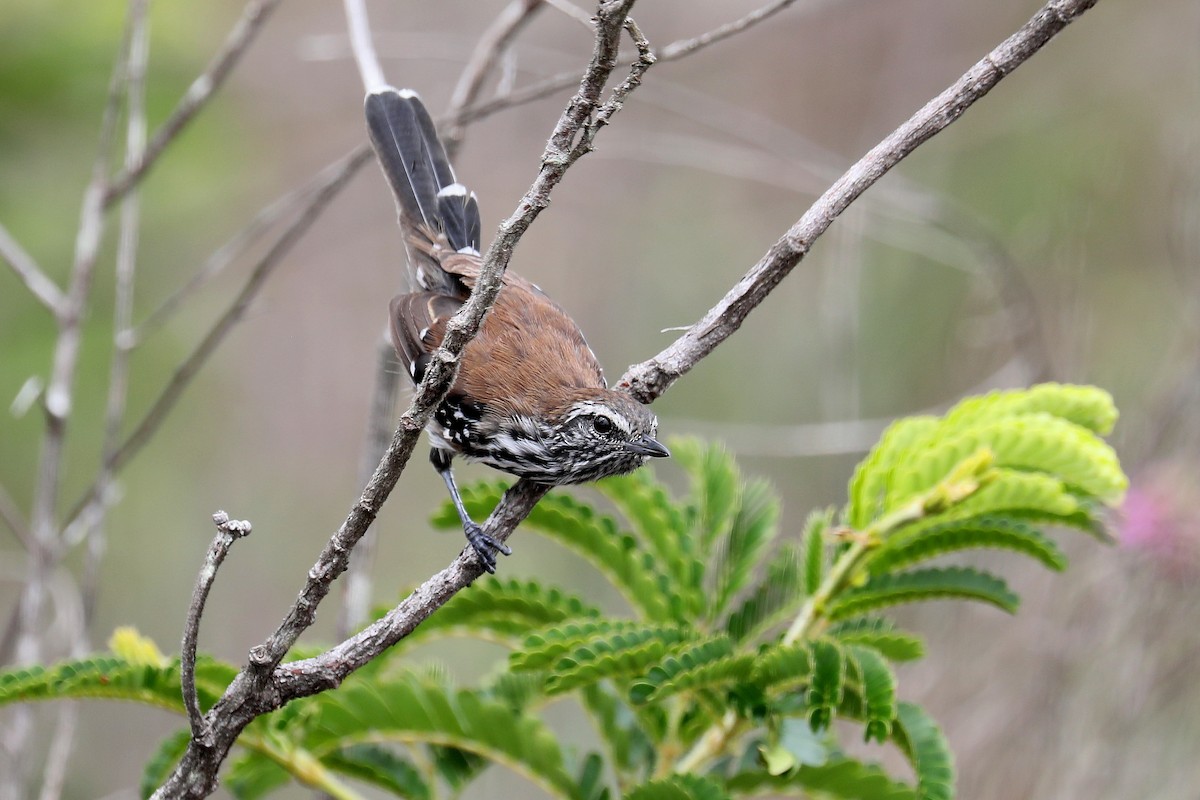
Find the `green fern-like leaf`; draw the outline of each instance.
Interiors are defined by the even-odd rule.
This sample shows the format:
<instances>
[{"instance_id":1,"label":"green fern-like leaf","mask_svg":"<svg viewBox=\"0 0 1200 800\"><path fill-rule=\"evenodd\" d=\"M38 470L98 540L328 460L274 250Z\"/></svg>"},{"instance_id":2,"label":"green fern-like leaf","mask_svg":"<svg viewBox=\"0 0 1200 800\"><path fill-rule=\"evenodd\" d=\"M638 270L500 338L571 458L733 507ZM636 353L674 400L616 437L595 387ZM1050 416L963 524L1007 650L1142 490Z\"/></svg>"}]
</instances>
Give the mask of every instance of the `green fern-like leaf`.
<instances>
[{"instance_id":1,"label":"green fern-like leaf","mask_svg":"<svg viewBox=\"0 0 1200 800\"><path fill-rule=\"evenodd\" d=\"M598 609L580 598L553 587L546 587L536 581L506 580L487 575L453 597L409 636L406 642L442 635L464 633L514 646L530 632L571 619L597 618L600 614Z\"/></svg>"},{"instance_id":2,"label":"green fern-like leaf","mask_svg":"<svg viewBox=\"0 0 1200 800\"><path fill-rule=\"evenodd\" d=\"M689 503L695 514L695 532L699 545L699 552L708 555L717 541L727 533L737 512L741 493L741 475L734 460L724 448L716 444L707 444L695 438L682 438L671 441L674 459L687 470L691 478L692 488Z\"/></svg>"},{"instance_id":3,"label":"green fern-like leaf","mask_svg":"<svg viewBox=\"0 0 1200 800\"><path fill-rule=\"evenodd\" d=\"M844 645L859 645L872 648L888 659L895 661L909 661L921 658L925 654L922 640L915 635L895 630L892 622L879 618L863 617L838 623L829 629L829 635Z\"/></svg>"},{"instance_id":4,"label":"green fern-like leaf","mask_svg":"<svg viewBox=\"0 0 1200 800\"><path fill-rule=\"evenodd\" d=\"M545 690L551 694L557 694L606 679L621 679L640 675L692 637L692 633L684 629L655 627L638 630L632 629L593 638L578 645L557 659L550 667ZM514 669L520 668L520 654L514 654Z\"/></svg>"},{"instance_id":5,"label":"green fern-like leaf","mask_svg":"<svg viewBox=\"0 0 1200 800\"><path fill-rule=\"evenodd\" d=\"M654 666L637 682L630 688L630 698L637 703L657 701L680 692L728 685L743 680L749 676L754 664L754 655L749 653L734 653L733 644L727 637L719 636L695 643L663 659L661 663Z\"/></svg>"},{"instance_id":6,"label":"green fern-like leaf","mask_svg":"<svg viewBox=\"0 0 1200 800\"><path fill-rule=\"evenodd\" d=\"M954 800L955 774L952 755L947 742L939 727L920 707L910 703L900 703L893 738L908 757L917 776L920 800Z\"/></svg>"},{"instance_id":7,"label":"green fern-like leaf","mask_svg":"<svg viewBox=\"0 0 1200 800\"><path fill-rule=\"evenodd\" d=\"M635 534L639 537L662 570L671 575L671 582L690 616L696 616L704 606L702 587L703 565L698 556L683 513L672 501L663 485L656 480L651 470L639 470L627 475L610 478L596 483L595 487L612 501L631 524Z\"/></svg>"},{"instance_id":8,"label":"green fern-like leaf","mask_svg":"<svg viewBox=\"0 0 1200 800\"><path fill-rule=\"evenodd\" d=\"M809 681L813 668L811 652L808 646L801 644L795 645L773 645L766 647L758 654L752 675L752 680L755 684L766 687Z\"/></svg>"},{"instance_id":9,"label":"green fern-like leaf","mask_svg":"<svg viewBox=\"0 0 1200 800\"><path fill-rule=\"evenodd\" d=\"M826 536L833 519L833 508L811 512L807 519L803 530L801 547L804 561L804 593L809 596L816 592L823 579L826 566Z\"/></svg>"},{"instance_id":10,"label":"green fern-like leaf","mask_svg":"<svg viewBox=\"0 0 1200 800\"><path fill-rule=\"evenodd\" d=\"M1057 572L1066 568L1066 557L1055 543L1031 525L1020 520L997 516L983 516L957 520L903 530L890 537L873 554L869 563L869 570L876 575L953 552L974 548L988 548L1005 549L1024 554Z\"/></svg>"},{"instance_id":11,"label":"green fern-like leaf","mask_svg":"<svg viewBox=\"0 0 1200 800\"><path fill-rule=\"evenodd\" d=\"M891 493L890 486L894 469L916 445L931 436L937 430L939 422L936 418L928 416L916 416L897 420L884 433L880 441L857 467L850 483L846 522L854 529L861 530L885 510L885 503Z\"/></svg>"},{"instance_id":12,"label":"green fern-like leaf","mask_svg":"<svg viewBox=\"0 0 1200 800\"><path fill-rule=\"evenodd\" d=\"M627 633L651 638L660 631L670 631L669 636L678 641L683 635L680 628L670 628L624 620L604 618L574 622L551 627L527 636L521 649L510 655L510 667L516 670L540 670L549 668L559 659L582 645L604 638Z\"/></svg>"},{"instance_id":13,"label":"green fern-like leaf","mask_svg":"<svg viewBox=\"0 0 1200 800\"><path fill-rule=\"evenodd\" d=\"M619 774L637 774L645 772L654 762L656 755L654 743L647 729L660 733L655 738L661 738L660 726L645 726L634 710L604 684L593 684L583 688L579 695L582 705L594 721L594 727L604 742L611 759L614 770Z\"/></svg>"},{"instance_id":14,"label":"green fern-like leaf","mask_svg":"<svg viewBox=\"0 0 1200 800\"><path fill-rule=\"evenodd\" d=\"M711 778L688 774L679 774L647 782L633 788L626 796L626 800L728 800L729 795L721 785Z\"/></svg>"},{"instance_id":15,"label":"green fern-like leaf","mask_svg":"<svg viewBox=\"0 0 1200 800\"><path fill-rule=\"evenodd\" d=\"M517 771L555 797L578 798L578 786L565 768L555 734L537 718L515 712L507 706L470 691L454 691L409 673L382 680L349 682L336 691L317 696L313 704L304 744L319 758L333 757L352 746L366 742L428 743L479 755Z\"/></svg>"},{"instance_id":16,"label":"green fern-like leaf","mask_svg":"<svg viewBox=\"0 0 1200 800\"><path fill-rule=\"evenodd\" d=\"M793 615L805 597L799 552L793 543L785 543L767 562L764 577L729 616L725 623L725 630L735 641L750 640Z\"/></svg>"},{"instance_id":17,"label":"green fern-like leaf","mask_svg":"<svg viewBox=\"0 0 1200 800\"><path fill-rule=\"evenodd\" d=\"M764 770L747 771L734 776L728 782L729 789L740 796L767 794L782 796L797 796L796 791L804 792L803 796L814 796L852 800L917 800L918 796L914 788L891 778L878 766L847 758L836 758L819 765L805 765L781 775L771 775Z\"/></svg>"},{"instance_id":18,"label":"green fern-like leaf","mask_svg":"<svg viewBox=\"0 0 1200 800\"><path fill-rule=\"evenodd\" d=\"M430 800L433 796L432 791L421 774L412 762L383 746L373 743L361 743L327 754L323 760L330 770L410 800Z\"/></svg>"},{"instance_id":19,"label":"green fern-like leaf","mask_svg":"<svg viewBox=\"0 0 1200 800\"><path fill-rule=\"evenodd\" d=\"M777 534L779 507L778 499L765 481L753 481L745 485L741 493L737 510L726 534L720 539L714 553L712 572L715 576L715 592L708 605L708 613L711 620L722 616L734 598L746 588L754 574L765 551Z\"/></svg>"},{"instance_id":20,"label":"green fern-like leaf","mask_svg":"<svg viewBox=\"0 0 1200 800\"><path fill-rule=\"evenodd\" d=\"M222 783L237 800L257 800L286 785L291 781L292 775L282 766L264 755L254 752L241 754L232 760Z\"/></svg>"},{"instance_id":21,"label":"green fern-like leaf","mask_svg":"<svg viewBox=\"0 0 1200 800\"><path fill-rule=\"evenodd\" d=\"M1014 614L1020 601L1003 580L991 574L967 567L949 567L917 570L901 573L890 573L873 576L862 586L848 590L831 602L828 613L830 620L843 619L894 605L919 601L952 598L971 599L989 603Z\"/></svg>"},{"instance_id":22,"label":"green fern-like leaf","mask_svg":"<svg viewBox=\"0 0 1200 800\"><path fill-rule=\"evenodd\" d=\"M885 742L890 735L897 712L896 699L896 678L891 669L875 649L852 644L847 649L847 663L851 665L861 686L866 720L865 740L869 742L873 739L881 743Z\"/></svg>"},{"instance_id":23,"label":"green fern-like leaf","mask_svg":"<svg viewBox=\"0 0 1200 800\"><path fill-rule=\"evenodd\" d=\"M993 420L1033 413L1046 413L1063 419L1085 428L1099 435L1108 435L1115 424L1118 414L1110 394L1096 387L1048 383L1021 390L994 391L982 396L968 398L959 403L946 414L943 425L948 429L961 430L975 425L984 420Z\"/></svg>"},{"instance_id":24,"label":"green fern-like leaf","mask_svg":"<svg viewBox=\"0 0 1200 800\"><path fill-rule=\"evenodd\" d=\"M902 470L897 469L886 503L888 509L896 508L906 500L930 488L947 476L953 467L985 447L993 453L996 466L1052 474L1067 484L1109 503L1119 502L1127 483L1113 449L1086 428L1043 412L985 421L939 439L929 447L914 453Z\"/></svg>"},{"instance_id":25,"label":"green fern-like leaf","mask_svg":"<svg viewBox=\"0 0 1200 800\"><path fill-rule=\"evenodd\" d=\"M813 729L818 731L828 727L831 722L835 709L841 704L845 687L846 673L846 655L833 639L819 638L809 642L811 655L812 673L808 688L807 697L810 724Z\"/></svg>"},{"instance_id":26,"label":"green fern-like leaf","mask_svg":"<svg viewBox=\"0 0 1200 800\"><path fill-rule=\"evenodd\" d=\"M48 699L89 698L135 701L179 712L183 711L178 660L169 660L160 666L138 662L132 663L116 656L97 656L63 662L47 667L36 666L0 672L0 704ZM197 663L196 677L197 691L202 707L206 708L212 705L237 673L237 668L202 656Z\"/></svg>"}]
</instances>

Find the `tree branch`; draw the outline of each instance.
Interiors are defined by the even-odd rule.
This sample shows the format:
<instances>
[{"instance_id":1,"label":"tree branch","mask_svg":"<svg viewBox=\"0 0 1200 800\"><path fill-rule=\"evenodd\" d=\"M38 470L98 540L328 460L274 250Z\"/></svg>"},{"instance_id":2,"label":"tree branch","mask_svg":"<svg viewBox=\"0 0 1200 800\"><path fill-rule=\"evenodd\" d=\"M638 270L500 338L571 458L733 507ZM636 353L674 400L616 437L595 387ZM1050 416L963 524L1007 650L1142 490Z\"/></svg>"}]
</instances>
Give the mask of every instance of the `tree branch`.
<instances>
[{"instance_id":1,"label":"tree branch","mask_svg":"<svg viewBox=\"0 0 1200 800\"><path fill-rule=\"evenodd\" d=\"M252 0L245 8L242 15L205 71L194 80L171 115L155 133L141 158L136 164L126 167L110 180L102 196L102 205L106 210L141 180L169 145L221 87L225 80L280 0Z\"/></svg>"},{"instance_id":2,"label":"tree branch","mask_svg":"<svg viewBox=\"0 0 1200 800\"><path fill-rule=\"evenodd\" d=\"M65 306L65 298L57 284L44 273L33 258L8 231L4 226L0 224L0 258L6 261L34 297L56 317L60 315Z\"/></svg>"},{"instance_id":3,"label":"tree branch","mask_svg":"<svg viewBox=\"0 0 1200 800\"><path fill-rule=\"evenodd\" d=\"M181 648L181 685L184 704L186 708L192 733L193 740L203 747L212 747L211 730L201 711L195 685L195 675L199 627L206 601L217 572L235 541L251 534L252 527L249 521L231 520L226 512L218 511L212 517L218 531L209 547L203 567L199 573L187 614Z\"/></svg>"},{"instance_id":4,"label":"tree branch","mask_svg":"<svg viewBox=\"0 0 1200 800\"><path fill-rule=\"evenodd\" d=\"M459 119L464 109L475 102L485 81L494 69L500 57L508 48L514 38L542 6L542 0L511 0L482 35L467 63L454 90L445 116L454 122L445 126L442 138L448 157L453 161L465 133L465 126Z\"/></svg>"},{"instance_id":5,"label":"tree branch","mask_svg":"<svg viewBox=\"0 0 1200 800\"><path fill-rule=\"evenodd\" d=\"M311 201L280 235L255 266L239 293L193 351L179 366L147 412L120 444L104 461L104 467L113 472L118 471L152 438L196 375L241 318L268 278L290 250L308 230L314 221L371 154L369 150L358 150L329 170L324 182L315 192ZM96 480L67 517L69 523L86 520L98 503L106 502L105 487Z\"/></svg>"}]
</instances>

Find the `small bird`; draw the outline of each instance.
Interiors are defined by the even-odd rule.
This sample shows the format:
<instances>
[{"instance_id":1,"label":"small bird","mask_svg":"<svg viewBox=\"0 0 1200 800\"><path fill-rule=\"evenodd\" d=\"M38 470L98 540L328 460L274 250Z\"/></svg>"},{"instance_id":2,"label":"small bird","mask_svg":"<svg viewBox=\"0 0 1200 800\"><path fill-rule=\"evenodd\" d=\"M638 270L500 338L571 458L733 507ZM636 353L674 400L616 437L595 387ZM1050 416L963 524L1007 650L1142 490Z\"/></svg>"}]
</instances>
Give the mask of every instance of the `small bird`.
<instances>
[{"instance_id":1,"label":"small bird","mask_svg":"<svg viewBox=\"0 0 1200 800\"><path fill-rule=\"evenodd\" d=\"M511 553L507 546L482 531L465 510L450 467L455 454L531 481L552 486L587 482L636 470L650 458L671 455L657 439L656 415L626 394L607 388L600 365L574 321L534 284L508 269L498 295L476 338L465 347L455 383L426 428L432 443L430 460L444 481L461 520L467 540L489 572L495 572L496 552ZM448 320L464 304L481 271L480 218L476 196L456 179L430 116L416 92L388 87L367 95L365 106L369 134L385 176L396 199L412 277L420 290L394 297L390 305L390 333L399 358L415 384L419 384L433 352L440 346Z\"/></svg>"}]
</instances>

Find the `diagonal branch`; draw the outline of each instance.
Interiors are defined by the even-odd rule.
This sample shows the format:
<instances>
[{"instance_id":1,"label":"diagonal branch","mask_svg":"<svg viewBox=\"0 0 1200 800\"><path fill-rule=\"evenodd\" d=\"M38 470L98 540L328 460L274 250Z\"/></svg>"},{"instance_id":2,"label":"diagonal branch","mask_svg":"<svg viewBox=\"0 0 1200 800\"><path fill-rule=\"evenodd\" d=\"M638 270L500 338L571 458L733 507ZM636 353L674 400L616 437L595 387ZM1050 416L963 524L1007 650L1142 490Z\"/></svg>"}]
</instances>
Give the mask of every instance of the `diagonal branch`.
<instances>
[{"instance_id":1,"label":"diagonal branch","mask_svg":"<svg viewBox=\"0 0 1200 800\"><path fill-rule=\"evenodd\" d=\"M142 156L135 164L127 166L110 180L102 198L102 206L107 209L141 180L169 145L221 87L225 80L280 0L252 0L245 8L242 15L205 71L194 80L171 115L155 133Z\"/></svg>"},{"instance_id":2,"label":"diagonal branch","mask_svg":"<svg viewBox=\"0 0 1200 800\"><path fill-rule=\"evenodd\" d=\"M65 307L65 298L57 284L45 274L34 259L20 244L3 225L0 225L0 258L7 262L35 298L53 314L57 317Z\"/></svg>"}]
</instances>

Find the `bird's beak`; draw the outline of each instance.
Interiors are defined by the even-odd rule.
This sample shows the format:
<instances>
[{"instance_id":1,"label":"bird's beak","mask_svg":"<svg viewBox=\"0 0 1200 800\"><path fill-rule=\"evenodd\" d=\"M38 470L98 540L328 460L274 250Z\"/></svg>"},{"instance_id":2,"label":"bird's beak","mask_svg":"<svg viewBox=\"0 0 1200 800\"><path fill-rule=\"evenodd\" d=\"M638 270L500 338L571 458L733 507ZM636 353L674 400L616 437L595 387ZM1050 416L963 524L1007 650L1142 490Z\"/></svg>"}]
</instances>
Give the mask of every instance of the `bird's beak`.
<instances>
[{"instance_id":1,"label":"bird's beak","mask_svg":"<svg viewBox=\"0 0 1200 800\"><path fill-rule=\"evenodd\" d=\"M662 444L651 436L645 435L638 440L627 443L627 448L635 454L653 457L670 457L670 451Z\"/></svg>"}]
</instances>

